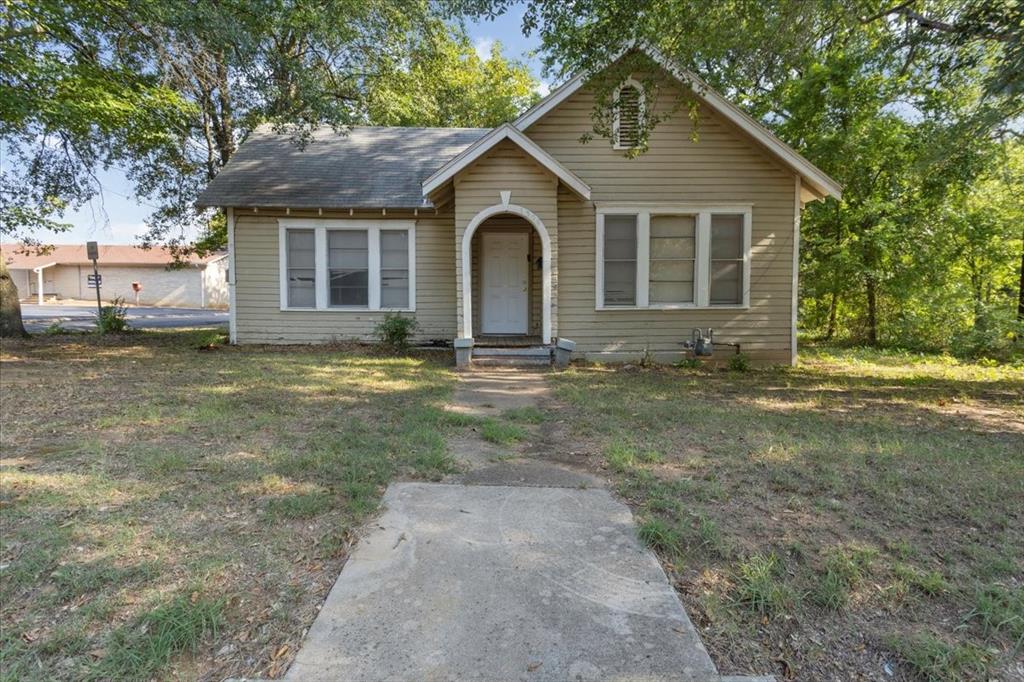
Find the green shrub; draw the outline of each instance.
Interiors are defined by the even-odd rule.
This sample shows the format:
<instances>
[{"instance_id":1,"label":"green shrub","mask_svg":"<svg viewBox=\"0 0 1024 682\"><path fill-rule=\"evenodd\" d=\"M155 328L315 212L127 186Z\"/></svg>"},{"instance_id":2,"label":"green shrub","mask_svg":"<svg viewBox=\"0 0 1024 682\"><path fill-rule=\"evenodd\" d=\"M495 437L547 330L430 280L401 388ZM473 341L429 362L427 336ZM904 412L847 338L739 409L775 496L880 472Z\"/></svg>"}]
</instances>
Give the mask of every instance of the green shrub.
<instances>
[{"instance_id":1,"label":"green shrub","mask_svg":"<svg viewBox=\"0 0 1024 682\"><path fill-rule=\"evenodd\" d=\"M746 354L742 353L738 353L728 358L727 367L730 371L741 372L748 372L751 368L751 364L750 357Z\"/></svg>"},{"instance_id":2,"label":"green shrub","mask_svg":"<svg viewBox=\"0 0 1024 682\"><path fill-rule=\"evenodd\" d=\"M127 313L127 309L123 298L117 297L108 305L101 307L97 315L97 331L102 334L121 333L128 330Z\"/></svg>"},{"instance_id":3,"label":"green shrub","mask_svg":"<svg viewBox=\"0 0 1024 682\"><path fill-rule=\"evenodd\" d=\"M413 317L406 317L397 313L389 313L375 326L375 334L382 344L392 349L403 350L408 348L410 344L410 339L419 325Z\"/></svg>"}]
</instances>

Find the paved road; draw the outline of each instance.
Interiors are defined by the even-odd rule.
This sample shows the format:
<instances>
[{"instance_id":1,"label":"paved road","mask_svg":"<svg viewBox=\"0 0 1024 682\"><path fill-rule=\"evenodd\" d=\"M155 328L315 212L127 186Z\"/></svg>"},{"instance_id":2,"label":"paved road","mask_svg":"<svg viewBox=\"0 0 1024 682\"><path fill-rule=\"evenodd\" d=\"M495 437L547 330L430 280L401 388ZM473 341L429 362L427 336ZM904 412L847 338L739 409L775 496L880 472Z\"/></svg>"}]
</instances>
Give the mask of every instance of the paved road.
<instances>
[{"instance_id":1,"label":"paved road","mask_svg":"<svg viewBox=\"0 0 1024 682\"><path fill-rule=\"evenodd\" d=\"M227 311L186 308L140 307L128 307L127 315L130 327L138 329L167 328L191 328L225 325L229 322ZM50 304L46 305L30 304L22 303L22 315L26 329L30 332L41 332L54 323L59 323L62 327L72 330L94 330L96 311L95 306Z\"/></svg>"}]
</instances>

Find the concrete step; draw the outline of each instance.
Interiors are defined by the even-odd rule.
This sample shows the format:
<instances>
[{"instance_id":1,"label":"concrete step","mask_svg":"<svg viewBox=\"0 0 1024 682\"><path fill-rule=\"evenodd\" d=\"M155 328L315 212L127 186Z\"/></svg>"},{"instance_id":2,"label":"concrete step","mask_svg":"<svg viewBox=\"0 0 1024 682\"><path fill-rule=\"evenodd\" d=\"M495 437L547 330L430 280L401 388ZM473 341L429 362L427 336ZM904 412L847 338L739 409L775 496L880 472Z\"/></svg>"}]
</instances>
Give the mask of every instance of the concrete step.
<instances>
[{"instance_id":1,"label":"concrete step","mask_svg":"<svg viewBox=\"0 0 1024 682\"><path fill-rule=\"evenodd\" d=\"M472 362L474 366L521 366L542 367L550 366L552 362L552 352L549 346L533 346L529 347L501 348L475 347L472 352Z\"/></svg>"},{"instance_id":2,"label":"concrete step","mask_svg":"<svg viewBox=\"0 0 1024 682\"><path fill-rule=\"evenodd\" d=\"M551 366L551 359L548 357L498 356L485 356L481 357L473 357L472 364L475 367L542 367L546 368Z\"/></svg>"},{"instance_id":3,"label":"concrete step","mask_svg":"<svg viewBox=\"0 0 1024 682\"><path fill-rule=\"evenodd\" d=\"M529 347L473 347L473 357L545 357L550 358L551 354L551 348L547 346L533 346Z\"/></svg>"}]
</instances>

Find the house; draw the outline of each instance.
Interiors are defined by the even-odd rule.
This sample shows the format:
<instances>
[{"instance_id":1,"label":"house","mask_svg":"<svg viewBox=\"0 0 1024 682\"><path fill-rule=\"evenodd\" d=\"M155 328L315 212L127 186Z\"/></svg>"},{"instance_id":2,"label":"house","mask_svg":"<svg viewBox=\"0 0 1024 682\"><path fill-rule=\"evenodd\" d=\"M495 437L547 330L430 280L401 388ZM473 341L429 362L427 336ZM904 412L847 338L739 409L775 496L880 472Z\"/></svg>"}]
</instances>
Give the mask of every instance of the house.
<instances>
[{"instance_id":1,"label":"house","mask_svg":"<svg viewBox=\"0 0 1024 682\"><path fill-rule=\"evenodd\" d=\"M592 135L595 97L584 74L572 78L510 124L491 129L353 128L344 135L320 128L304 149L268 127L257 128L201 196L200 206L226 208L232 273L231 338L236 343L303 343L372 338L375 325L391 310L416 317L421 342L442 341L473 349L518 343L548 346L560 338L574 341L577 353L593 359L634 360L644 355L677 360L694 327L713 328L715 341L736 344L756 362L792 362L796 353L797 272L800 212L803 204L842 192L838 184L693 75L678 69L653 48L642 46L650 71L622 81L610 140ZM646 153L632 154L644 115L670 115L653 130ZM645 91L644 81L658 83L657 98ZM695 120L679 102L697 107Z\"/></svg>"},{"instance_id":2,"label":"house","mask_svg":"<svg viewBox=\"0 0 1024 682\"><path fill-rule=\"evenodd\" d=\"M229 297L228 287L227 254L212 254L205 257L189 256L181 266L172 266L175 257L165 248L144 248L125 245L100 245L98 265L101 298L106 301L122 297L126 302L146 305L209 308L227 307ZM41 253L17 244L2 244L0 250L20 295L24 300L41 303L48 299L95 300L96 292L89 279L93 272L92 261L88 259L85 245L56 245ZM134 283L140 287L137 298Z\"/></svg>"}]
</instances>

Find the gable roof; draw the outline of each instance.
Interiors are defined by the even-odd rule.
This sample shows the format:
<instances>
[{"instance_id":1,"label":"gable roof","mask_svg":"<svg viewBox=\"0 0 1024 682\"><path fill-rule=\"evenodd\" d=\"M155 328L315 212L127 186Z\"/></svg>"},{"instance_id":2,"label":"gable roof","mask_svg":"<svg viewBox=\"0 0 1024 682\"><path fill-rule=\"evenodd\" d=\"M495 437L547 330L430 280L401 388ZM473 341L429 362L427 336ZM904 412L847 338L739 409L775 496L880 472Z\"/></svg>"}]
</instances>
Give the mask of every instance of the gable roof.
<instances>
[{"instance_id":1,"label":"gable roof","mask_svg":"<svg viewBox=\"0 0 1024 682\"><path fill-rule=\"evenodd\" d=\"M641 41L630 41L607 64L613 63L633 49L645 54L683 84L688 85L698 99L745 132L823 196L832 196L839 199L842 193L842 186L778 138L762 125L709 86L693 72L679 67L652 45ZM581 88L593 74L585 72L578 74L556 89L517 119L513 124L520 130L525 130L544 116Z\"/></svg>"},{"instance_id":2,"label":"gable roof","mask_svg":"<svg viewBox=\"0 0 1024 682\"><path fill-rule=\"evenodd\" d=\"M35 248L13 243L5 243L0 246L2 257L10 269L29 269L41 266L62 265L91 265L85 245L56 245L47 248L45 253L37 254ZM162 247L155 247L148 249L131 245L100 245L98 262L102 265L137 266L168 266L175 260L169 249ZM222 253L215 253L202 257L191 255L184 261L191 265L201 265L211 263L227 256Z\"/></svg>"},{"instance_id":3,"label":"gable roof","mask_svg":"<svg viewBox=\"0 0 1024 682\"><path fill-rule=\"evenodd\" d=\"M422 183L422 194L426 196L438 189L502 141L509 140L514 143L541 165L557 177L571 189L585 199L590 199L591 189L585 182L517 129L506 123L496 128L473 144L456 157L448 162Z\"/></svg>"},{"instance_id":4,"label":"gable roof","mask_svg":"<svg viewBox=\"0 0 1024 682\"><path fill-rule=\"evenodd\" d=\"M436 128L354 127L342 134L327 126L313 130L311 143L300 149L287 133L275 133L269 124L255 129L226 165L201 194L197 202L200 207L227 206L250 207L329 208L421 208L433 206L421 193L423 180L489 132L488 128Z\"/></svg>"}]
</instances>

